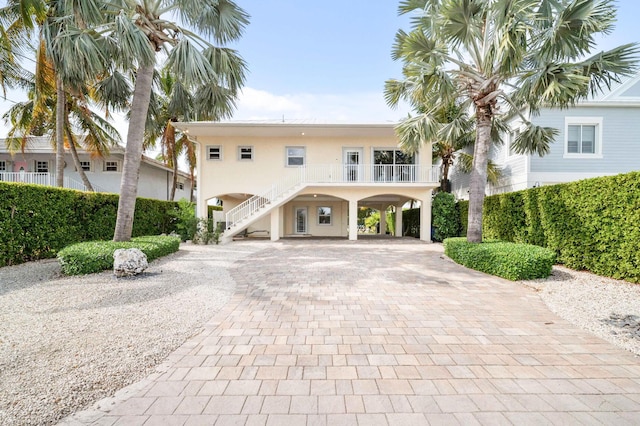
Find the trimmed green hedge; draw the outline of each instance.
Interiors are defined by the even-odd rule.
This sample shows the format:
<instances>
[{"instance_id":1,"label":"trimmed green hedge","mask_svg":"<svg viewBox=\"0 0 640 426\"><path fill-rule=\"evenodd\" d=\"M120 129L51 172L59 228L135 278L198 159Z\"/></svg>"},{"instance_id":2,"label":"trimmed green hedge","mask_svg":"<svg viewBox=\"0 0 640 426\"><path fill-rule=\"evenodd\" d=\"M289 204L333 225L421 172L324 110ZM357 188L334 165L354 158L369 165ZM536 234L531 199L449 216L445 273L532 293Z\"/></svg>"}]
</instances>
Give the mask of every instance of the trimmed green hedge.
<instances>
[{"instance_id":1,"label":"trimmed green hedge","mask_svg":"<svg viewBox=\"0 0 640 426\"><path fill-rule=\"evenodd\" d=\"M0 267L45 258L54 257L59 250L68 245L84 241L112 239L114 230L118 203L118 194L94 193L34 185L0 182L0 242ZM153 235L175 231L175 220L168 213L176 208L176 203L142 198L136 200L136 209L132 236Z\"/></svg>"},{"instance_id":2,"label":"trimmed green hedge","mask_svg":"<svg viewBox=\"0 0 640 426\"><path fill-rule=\"evenodd\" d=\"M446 238L443 243L445 254L456 262L470 268L511 280L523 280L549 277L551 273L556 256L553 250L532 245L495 241L486 241L480 244L467 242L466 237Z\"/></svg>"},{"instance_id":3,"label":"trimmed green hedge","mask_svg":"<svg viewBox=\"0 0 640 426\"><path fill-rule=\"evenodd\" d=\"M94 273L113 268L113 254L116 249L127 248L137 248L146 254L148 262L179 250L180 240L178 237L168 236L145 236L133 238L130 242L97 241L85 242L71 245L61 250L57 256L64 274L69 275L77 275Z\"/></svg>"},{"instance_id":4,"label":"trimmed green hedge","mask_svg":"<svg viewBox=\"0 0 640 426\"><path fill-rule=\"evenodd\" d=\"M495 195L485 198L483 225L483 236L488 239L495 238L509 241L540 245L555 250L558 261L573 269L590 271L597 274L638 283L640 278L640 171L625 174L596 178L561 184L529 189L512 193ZM463 211L468 202L459 203L459 211ZM466 219L462 222L466 229Z\"/></svg>"},{"instance_id":5,"label":"trimmed green hedge","mask_svg":"<svg viewBox=\"0 0 640 426\"><path fill-rule=\"evenodd\" d=\"M460 224L458 211L457 211L455 198L453 194L445 192L437 192L433 199L432 206L432 223L433 231L432 233L434 241L440 242L447 238L458 236L460 231Z\"/></svg>"}]
</instances>

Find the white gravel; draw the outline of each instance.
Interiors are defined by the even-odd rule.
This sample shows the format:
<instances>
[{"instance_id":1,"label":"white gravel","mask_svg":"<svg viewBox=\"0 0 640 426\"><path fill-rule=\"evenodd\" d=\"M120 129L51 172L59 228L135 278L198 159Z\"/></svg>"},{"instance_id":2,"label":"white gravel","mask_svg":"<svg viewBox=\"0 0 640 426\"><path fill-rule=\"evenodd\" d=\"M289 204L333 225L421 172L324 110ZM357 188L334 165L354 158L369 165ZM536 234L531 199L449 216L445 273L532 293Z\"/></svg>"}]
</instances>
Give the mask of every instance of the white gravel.
<instances>
[{"instance_id":1,"label":"white gravel","mask_svg":"<svg viewBox=\"0 0 640 426\"><path fill-rule=\"evenodd\" d=\"M535 289L551 311L580 328L588 331L618 346L640 355L640 284L634 284L627 282L603 277L584 271L576 271L560 266L554 266L552 274L548 279L540 280L523 281L522 283Z\"/></svg>"},{"instance_id":2,"label":"white gravel","mask_svg":"<svg viewBox=\"0 0 640 426\"><path fill-rule=\"evenodd\" d=\"M111 272L75 277L62 277L56 259L0 268L0 425L52 424L60 419L145 377L188 338L198 333L202 328L229 299L235 290L235 284L226 270L235 261L266 246L258 242L221 246L202 246L183 244L179 252L151 263L146 272L138 278L115 278Z\"/></svg>"}]
</instances>

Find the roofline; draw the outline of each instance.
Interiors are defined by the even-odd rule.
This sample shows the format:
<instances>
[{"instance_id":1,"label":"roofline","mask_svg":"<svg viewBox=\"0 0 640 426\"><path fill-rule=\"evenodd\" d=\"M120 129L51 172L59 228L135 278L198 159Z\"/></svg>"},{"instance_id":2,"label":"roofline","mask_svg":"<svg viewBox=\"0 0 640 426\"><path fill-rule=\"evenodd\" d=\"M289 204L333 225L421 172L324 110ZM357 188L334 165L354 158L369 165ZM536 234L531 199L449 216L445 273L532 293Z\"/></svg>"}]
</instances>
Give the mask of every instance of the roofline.
<instances>
[{"instance_id":1,"label":"roofline","mask_svg":"<svg viewBox=\"0 0 640 426\"><path fill-rule=\"evenodd\" d=\"M184 127L201 128L212 127L235 128L258 128L262 127L269 128L325 128L329 129L334 128L338 129L342 128L346 129L351 128L394 128L398 123L302 123L272 123L250 122L224 122L202 121L192 121L188 122L177 122L173 123L174 127L180 128Z\"/></svg>"}]
</instances>

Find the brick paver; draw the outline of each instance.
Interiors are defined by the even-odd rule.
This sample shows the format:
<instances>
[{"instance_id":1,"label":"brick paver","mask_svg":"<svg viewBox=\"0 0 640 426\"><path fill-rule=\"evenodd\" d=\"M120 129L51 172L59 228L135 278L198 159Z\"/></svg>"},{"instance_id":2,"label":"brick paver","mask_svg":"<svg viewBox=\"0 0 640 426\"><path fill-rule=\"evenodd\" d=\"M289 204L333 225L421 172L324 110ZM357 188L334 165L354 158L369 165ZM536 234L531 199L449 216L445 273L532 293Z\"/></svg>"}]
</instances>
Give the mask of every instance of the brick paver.
<instances>
[{"instance_id":1,"label":"brick paver","mask_svg":"<svg viewBox=\"0 0 640 426\"><path fill-rule=\"evenodd\" d=\"M440 246L404 239L377 241L288 241L265 244L265 249L239 261L231 271L238 288L230 303L208 324L204 332L187 342L169 358L170 366L128 397L97 416L67 418L67 423L214 425L236 424L281 425L566 424L640 424L640 364L637 357L569 324L551 313L532 290L520 285L463 268L442 258Z\"/></svg>"}]
</instances>

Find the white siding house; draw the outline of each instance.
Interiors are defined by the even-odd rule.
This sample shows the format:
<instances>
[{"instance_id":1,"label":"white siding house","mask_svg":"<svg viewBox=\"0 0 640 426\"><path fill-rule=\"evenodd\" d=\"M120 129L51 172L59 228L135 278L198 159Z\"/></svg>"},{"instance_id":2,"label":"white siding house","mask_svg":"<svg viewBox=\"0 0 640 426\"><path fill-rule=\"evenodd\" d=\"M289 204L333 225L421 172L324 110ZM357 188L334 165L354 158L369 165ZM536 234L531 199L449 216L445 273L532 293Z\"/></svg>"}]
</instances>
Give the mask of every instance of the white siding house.
<instances>
[{"instance_id":1,"label":"white siding house","mask_svg":"<svg viewBox=\"0 0 640 426\"><path fill-rule=\"evenodd\" d=\"M519 155L511 153L510 142L515 136L522 124L520 119L510 122L511 133L504 136L505 144L499 147L491 147L490 158L503 170L503 177L497 185L487 185L487 195L589 178L628 172L640 169L640 74L600 96L567 109L542 109L539 115L528 118L537 125L558 129L558 134L547 155L540 157L536 155ZM454 170L451 177L452 191L459 198L468 199L469 176Z\"/></svg>"},{"instance_id":2,"label":"white siding house","mask_svg":"<svg viewBox=\"0 0 640 426\"><path fill-rule=\"evenodd\" d=\"M24 153L8 153L4 140L0 140L0 180L17 182L32 183L54 186L56 181L55 174L55 152L48 137L30 137ZM124 159L124 147L111 148L110 155L104 158L96 158L79 148L78 152L81 164L89 181L97 192L120 193L122 167ZM139 176L138 196L162 200L169 200L172 181L172 170L160 162L143 155ZM86 190L69 152L65 156L65 187L81 190ZM190 199L191 181L189 175L179 171L178 182L175 195L175 201L183 198Z\"/></svg>"}]
</instances>

